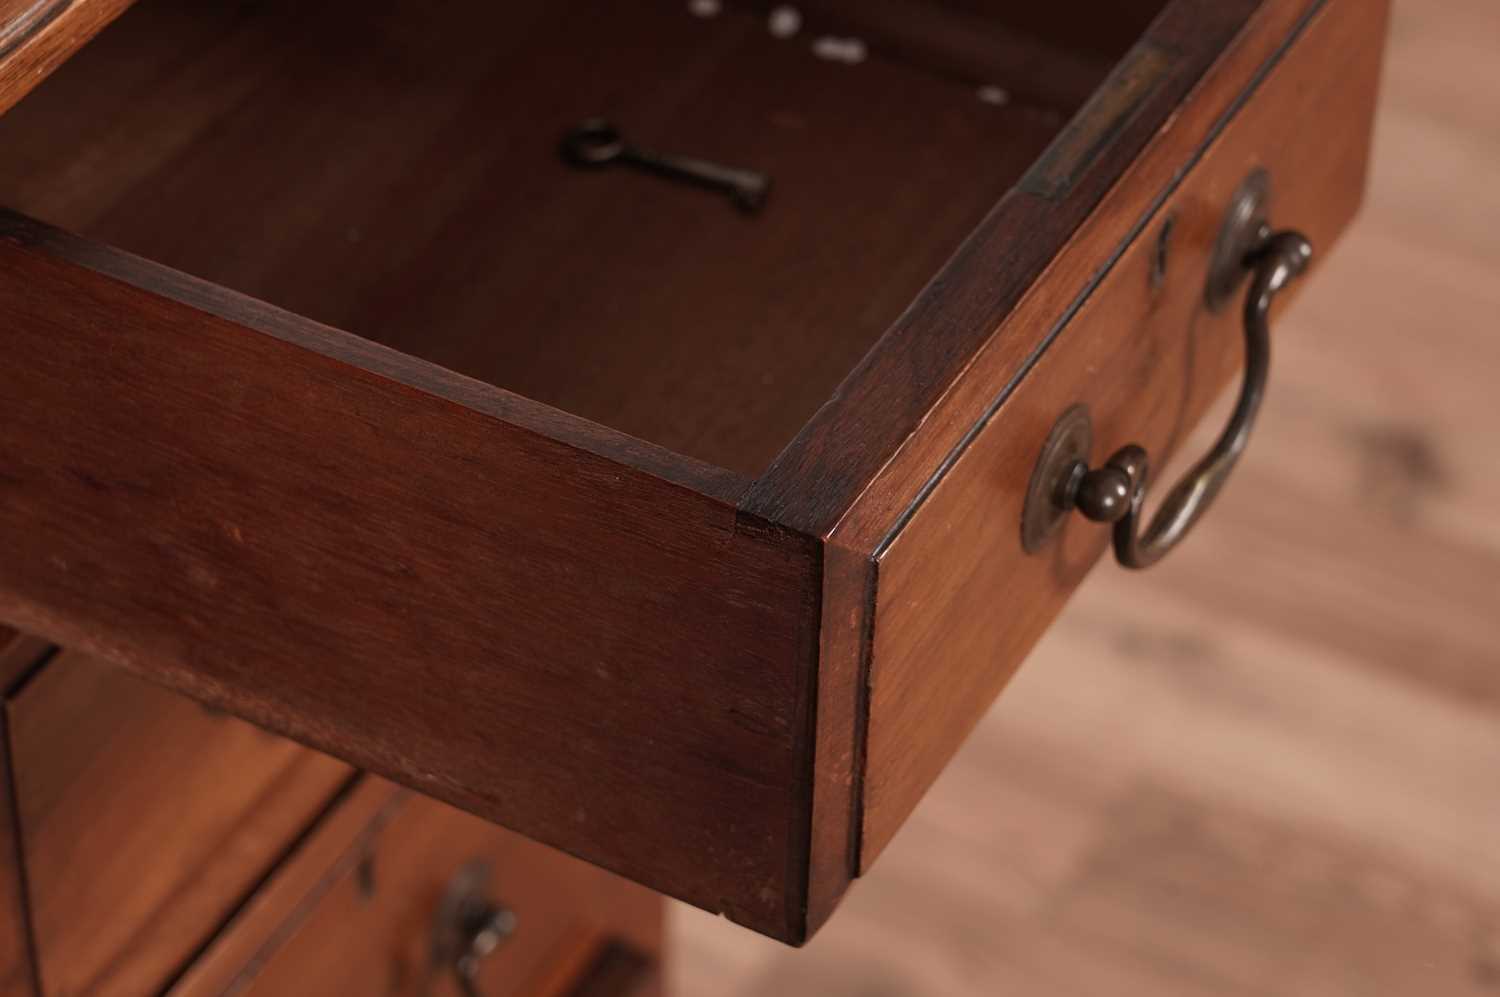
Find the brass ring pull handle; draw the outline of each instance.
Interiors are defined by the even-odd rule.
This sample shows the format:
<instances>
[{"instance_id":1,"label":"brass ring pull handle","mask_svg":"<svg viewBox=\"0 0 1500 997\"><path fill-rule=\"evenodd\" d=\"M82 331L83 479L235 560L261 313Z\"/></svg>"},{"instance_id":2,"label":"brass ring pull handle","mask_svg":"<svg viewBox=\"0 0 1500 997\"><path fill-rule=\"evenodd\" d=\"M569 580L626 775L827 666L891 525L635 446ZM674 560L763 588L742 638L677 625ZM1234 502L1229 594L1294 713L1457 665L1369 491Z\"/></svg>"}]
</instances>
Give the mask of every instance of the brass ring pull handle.
<instances>
[{"instance_id":1,"label":"brass ring pull handle","mask_svg":"<svg viewBox=\"0 0 1500 997\"><path fill-rule=\"evenodd\" d=\"M1155 564L1185 536L1212 504L1246 445L1265 391L1270 356L1269 313L1275 295L1302 273L1311 259L1312 247L1306 238L1293 230L1272 234L1262 225L1258 239L1243 260L1254 274L1243 310L1246 356L1244 379L1233 415L1213 447L1164 498L1158 511L1143 530L1142 523L1149 476L1149 459L1145 448L1133 443L1120 448L1100 467L1090 471L1083 460L1075 460L1065 474L1056 500L1064 509L1075 507L1091 521L1113 523L1113 546L1120 565L1139 570Z\"/></svg>"}]
</instances>

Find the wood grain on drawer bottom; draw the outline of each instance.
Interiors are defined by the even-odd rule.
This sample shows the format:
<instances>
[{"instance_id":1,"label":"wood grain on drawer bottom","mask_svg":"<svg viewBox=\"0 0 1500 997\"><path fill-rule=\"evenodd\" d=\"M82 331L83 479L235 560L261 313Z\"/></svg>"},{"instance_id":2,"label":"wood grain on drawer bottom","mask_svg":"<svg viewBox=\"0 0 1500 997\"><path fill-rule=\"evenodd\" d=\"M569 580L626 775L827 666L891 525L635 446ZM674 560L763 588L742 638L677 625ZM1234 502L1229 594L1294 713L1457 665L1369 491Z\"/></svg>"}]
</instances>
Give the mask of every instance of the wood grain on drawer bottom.
<instances>
[{"instance_id":1,"label":"wood grain on drawer bottom","mask_svg":"<svg viewBox=\"0 0 1500 997\"><path fill-rule=\"evenodd\" d=\"M248 895L352 775L347 766L179 697L117 669L65 650L25 684L6 704L17 801L39 971L46 994L130 995L156 993Z\"/></svg>"},{"instance_id":2,"label":"wood grain on drawer bottom","mask_svg":"<svg viewBox=\"0 0 1500 997\"><path fill-rule=\"evenodd\" d=\"M174 997L207 997L214 994L305 995L379 994L441 997L457 993L447 967L433 964L432 947L434 918L444 894L457 871L478 860L490 869L488 899L509 909L517 916L514 933L482 961L476 985L485 997L654 993L655 957L660 945L663 900L652 892L440 803L411 794L368 776L243 910L172 991Z\"/></svg>"}]
</instances>

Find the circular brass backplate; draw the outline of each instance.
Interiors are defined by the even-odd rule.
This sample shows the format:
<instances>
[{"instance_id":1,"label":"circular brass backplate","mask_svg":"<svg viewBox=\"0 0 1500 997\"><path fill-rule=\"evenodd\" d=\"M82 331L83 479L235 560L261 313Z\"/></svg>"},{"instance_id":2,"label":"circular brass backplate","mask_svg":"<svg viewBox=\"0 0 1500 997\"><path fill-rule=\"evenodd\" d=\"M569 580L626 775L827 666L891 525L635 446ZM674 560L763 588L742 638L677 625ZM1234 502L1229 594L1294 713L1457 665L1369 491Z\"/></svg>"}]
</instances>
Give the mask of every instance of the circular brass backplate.
<instances>
[{"instance_id":1,"label":"circular brass backplate","mask_svg":"<svg viewBox=\"0 0 1500 997\"><path fill-rule=\"evenodd\" d=\"M1247 257L1264 237L1267 230L1271 195L1270 175L1263 169L1257 168L1246 177L1232 198L1210 259L1205 294L1205 303L1210 311L1219 312L1233 296L1248 274Z\"/></svg>"},{"instance_id":2,"label":"circular brass backplate","mask_svg":"<svg viewBox=\"0 0 1500 997\"><path fill-rule=\"evenodd\" d=\"M1050 432L1033 469L1023 509L1021 535L1023 550L1028 554L1037 552L1058 528L1071 510L1058 499L1065 478L1078 463L1087 461L1092 445L1092 429L1087 407L1082 404L1075 404L1063 413Z\"/></svg>"}]
</instances>

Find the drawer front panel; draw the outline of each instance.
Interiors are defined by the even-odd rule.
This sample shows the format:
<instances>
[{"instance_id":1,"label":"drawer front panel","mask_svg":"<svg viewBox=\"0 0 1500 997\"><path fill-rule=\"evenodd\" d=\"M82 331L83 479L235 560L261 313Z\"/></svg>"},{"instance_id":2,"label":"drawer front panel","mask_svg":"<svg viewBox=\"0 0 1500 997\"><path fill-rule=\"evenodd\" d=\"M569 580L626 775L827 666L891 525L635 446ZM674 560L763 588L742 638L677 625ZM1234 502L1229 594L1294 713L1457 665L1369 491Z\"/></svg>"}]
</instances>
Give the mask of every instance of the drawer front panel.
<instances>
[{"instance_id":1,"label":"drawer front panel","mask_svg":"<svg viewBox=\"0 0 1500 997\"><path fill-rule=\"evenodd\" d=\"M84 656L62 652L29 681L6 706L37 956L45 994L144 994L156 992L213 933L352 774L345 765L200 706Z\"/></svg>"},{"instance_id":2,"label":"drawer front panel","mask_svg":"<svg viewBox=\"0 0 1500 997\"><path fill-rule=\"evenodd\" d=\"M861 868L873 862L1107 545L1108 530L1075 514L1041 551L1028 555L1021 547L1022 508L1031 471L1056 420L1074 403L1087 405L1093 421L1092 467L1127 442L1145 445L1157 470L1244 360L1239 294L1232 306L1211 314L1203 304L1209 257L1233 193L1251 171L1262 166L1272 177L1271 223L1301 229L1324 255L1356 211L1362 194L1384 24L1383 9L1348 0L1335 0L1323 6L1189 172L1134 237L1035 364L1005 393L913 505L901 529L879 555L869 672L868 737L863 802ZM1162 280L1153 279L1161 233L1171 218ZM1170 481L1148 489L1149 515ZM1113 209L1143 213L1149 206L1138 202ZM1108 261L1111 247L1100 247L1099 265Z\"/></svg>"},{"instance_id":3,"label":"drawer front panel","mask_svg":"<svg viewBox=\"0 0 1500 997\"><path fill-rule=\"evenodd\" d=\"M476 963L475 989L488 997L536 997L580 993L597 984L599 993L653 993L664 900L647 890L457 810L369 777L350 799L264 889L173 991L174 997L195 997L228 991L252 995L458 995L451 965L435 956L435 934L456 881L467 882L466 896L509 912L510 934Z\"/></svg>"}]
</instances>

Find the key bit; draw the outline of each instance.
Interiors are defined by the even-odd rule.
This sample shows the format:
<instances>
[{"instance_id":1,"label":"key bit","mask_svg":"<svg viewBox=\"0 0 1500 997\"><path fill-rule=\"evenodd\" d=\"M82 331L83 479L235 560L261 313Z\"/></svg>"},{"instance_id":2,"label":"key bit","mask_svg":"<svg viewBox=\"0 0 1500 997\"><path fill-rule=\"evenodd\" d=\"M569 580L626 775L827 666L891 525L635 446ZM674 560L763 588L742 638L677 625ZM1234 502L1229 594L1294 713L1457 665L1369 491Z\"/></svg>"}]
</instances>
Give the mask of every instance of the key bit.
<instances>
[{"instance_id":1,"label":"key bit","mask_svg":"<svg viewBox=\"0 0 1500 997\"><path fill-rule=\"evenodd\" d=\"M628 142L614 126L599 117L583 122L565 135L559 149L562 160L572 166L585 169L599 169L614 165L623 165L659 176L727 194L736 206L749 213L758 212L764 204L770 188L770 178L758 172L726 166L690 157L660 154L637 147Z\"/></svg>"}]
</instances>

